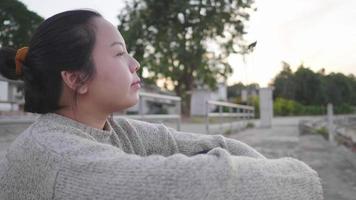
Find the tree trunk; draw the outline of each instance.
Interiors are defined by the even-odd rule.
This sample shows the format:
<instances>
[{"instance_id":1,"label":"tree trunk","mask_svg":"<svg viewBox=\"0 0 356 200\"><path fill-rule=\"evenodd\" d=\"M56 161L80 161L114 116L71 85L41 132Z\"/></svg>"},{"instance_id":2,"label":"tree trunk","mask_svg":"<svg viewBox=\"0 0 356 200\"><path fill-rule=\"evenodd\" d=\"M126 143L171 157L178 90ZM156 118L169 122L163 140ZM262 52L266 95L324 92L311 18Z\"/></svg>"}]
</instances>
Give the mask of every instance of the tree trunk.
<instances>
[{"instance_id":1,"label":"tree trunk","mask_svg":"<svg viewBox=\"0 0 356 200\"><path fill-rule=\"evenodd\" d=\"M181 82L180 82L177 94L179 96L182 98L182 114L187 117L191 116L190 115L190 110L191 96L191 92L193 88L193 81L192 83L193 78L192 74L187 74L186 76L182 77Z\"/></svg>"}]
</instances>

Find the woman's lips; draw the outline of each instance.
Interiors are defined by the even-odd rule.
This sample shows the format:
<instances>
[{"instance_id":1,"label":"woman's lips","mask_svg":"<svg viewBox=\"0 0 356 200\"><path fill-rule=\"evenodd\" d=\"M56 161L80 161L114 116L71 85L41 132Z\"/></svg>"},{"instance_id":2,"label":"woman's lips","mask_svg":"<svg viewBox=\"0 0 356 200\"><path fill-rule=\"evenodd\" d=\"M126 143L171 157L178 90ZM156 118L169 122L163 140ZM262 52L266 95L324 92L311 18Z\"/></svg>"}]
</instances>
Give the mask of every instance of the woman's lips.
<instances>
[{"instance_id":1,"label":"woman's lips","mask_svg":"<svg viewBox=\"0 0 356 200\"><path fill-rule=\"evenodd\" d=\"M140 80L136 81L135 82L131 84L131 86L138 89L141 88L140 81Z\"/></svg>"},{"instance_id":2,"label":"woman's lips","mask_svg":"<svg viewBox=\"0 0 356 200\"><path fill-rule=\"evenodd\" d=\"M140 82L140 80L136 80L138 81L134 81L131 85L139 84Z\"/></svg>"}]
</instances>

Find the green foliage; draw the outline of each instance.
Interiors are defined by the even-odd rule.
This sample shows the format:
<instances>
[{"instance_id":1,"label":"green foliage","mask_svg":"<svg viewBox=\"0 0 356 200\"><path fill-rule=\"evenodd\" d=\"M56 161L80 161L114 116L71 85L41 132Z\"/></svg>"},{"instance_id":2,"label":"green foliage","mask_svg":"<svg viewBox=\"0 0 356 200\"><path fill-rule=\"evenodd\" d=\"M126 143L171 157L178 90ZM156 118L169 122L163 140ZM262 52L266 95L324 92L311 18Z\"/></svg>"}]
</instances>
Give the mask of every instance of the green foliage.
<instances>
[{"instance_id":1,"label":"green foliage","mask_svg":"<svg viewBox=\"0 0 356 200\"><path fill-rule=\"evenodd\" d=\"M17 48L28 45L30 38L37 27L43 20L40 16L33 12L28 10L24 4L16 0L1 0L0 3L0 46L5 46Z\"/></svg>"},{"instance_id":2,"label":"green foliage","mask_svg":"<svg viewBox=\"0 0 356 200\"><path fill-rule=\"evenodd\" d=\"M242 90L253 91L251 90L257 91L259 88L259 84L255 83L253 83L245 85L242 83L240 82L231 86L227 87L227 94L228 98L237 98L241 96ZM243 102L239 101L235 103L241 104Z\"/></svg>"},{"instance_id":3,"label":"green foliage","mask_svg":"<svg viewBox=\"0 0 356 200\"><path fill-rule=\"evenodd\" d=\"M248 122L246 125L246 128L254 128L255 126L256 125L252 122Z\"/></svg>"},{"instance_id":4,"label":"green foliage","mask_svg":"<svg viewBox=\"0 0 356 200\"><path fill-rule=\"evenodd\" d=\"M226 113L230 112L230 108L225 106L216 106L214 110L211 112L220 112L220 108L221 110L221 112Z\"/></svg>"},{"instance_id":5,"label":"green foliage","mask_svg":"<svg viewBox=\"0 0 356 200\"><path fill-rule=\"evenodd\" d=\"M183 113L189 106L189 101L187 92L195 88L197 83L207 86L215 90L217 81L226 79L232 73L232 69L227 60L230 53L247 53L240 50L247 49L243 39L245 22L249 19L249 14L251 11L251 5L253 0L242 1L238 0L216 0L212 1L198 0L180 0L166 1L144 0L132 0L127 2L126 7L119 15L119 29L126 41L128 50L141 64L141 66L149 71L148 79L153 80L164 78L172 84L177 95L183 97ZM208 44L217 44L218 49L212 51L208 50ZM142 75L142 69L139 73Z\"/></svg>"},{"instance_id":6,"label":"green foliage","mask_svg":"<svg viewBox=\"0 0 356 200\"><path fill-rule=\"evenodd\" d=\"M346 76L341 73L331 73L327 75L325 74L325 70L323 69L318 72L314 72L308 68L307 68L302 65L293 73L288 63L283 63L283 69L275 78L272 84L274 88L274 97L275 101L274 106L275 112L279 115L289 115L312 114L310 115L324 114L327 103L332 103L334 106L336 114L346 113L350 113L355 110L351 107L356 105L356 78L352 75Z\"/></svg>"},{"instance_id":7,"label":"green foliage","mask_svg":"<svg viewBox=\"0 0 356 200\"><path fill-rule=\"evenodd\" d=\"M276 115L286 116L291 115L297 115L303 112L303 106L299 103L296 102L296 101L284 99L285 98L278 98L276 99L275 99L273 107L275 116Z\"/></svg>"},{"instance_id":8,"label":"green foliage","mask_svg":"<svg viewBox=\"0 0 356 200\"><path fill-rule=\"evenodd\" d=\"M334 109L335 114L347 114L354 113L355 111L354 107L351 106L351 105L344 103L341 104L336 106Z\"/></svg>"},{"instance_id":9,"label":"green foliage","mask_svg":"<svg viewBox=\"0 0 356 200\"><path fill-rule=\"evenodd\" d=\"M303 105L293 100L284 99L279 97L274 102L273 109L274 107L274 114L278 116L282 116L299 115L321 115L325 114L325 106L319 105L321 106L313 105Z\"/></svg>"},{"instance_id":10,"label":"green foliage","mask_svg":"<svg viewBox=\"0 0 356 200\"><path fill-rule=\"evenodd\" d=\"M316 132L321 135L327 140L329 139L329 135L328 130L324 127L322 127L318 129L317 128Z\"/></svg>"},{"instance_id":11,"label":"green foliage","mask_svg":"<svg viewBox=\"0 0 356 200\"><path fill-rule=\"evenodd\" d=\"M275 99L273 106L274 111L274 115L279 116L288 116L307 115L325 115L326 113L326 106L322 105L303 105L293 100L284 99L284 98L279 97ZM336 114L349 114L354 112L354 108L348 104L341 104L334 106L335 115Z\"/></svg>"},{"instance_id":12,"label":"green foliage","mask_svg":"<svg viewBox=\"0 0 356 200\"><path fill-rule=\"evenodd\" d=\"M238 83L228 87L227 90L227 94L228 98L233 97L237 97L241 96L241 91L247 87L242 83L240 82Z\"/></svg>"},{"instance_id":13,"label":"green foliage","mask_svg":"<svg viewBox=\"0 0 356 200\"><path fill-rule=\"evenodd\" d=\"M274 92L273 93L275 97L283 97L289 99L295 99L295 89L296 85L294 79L292 70L290 69L290 65L287 63L282 61L283 69L275 78L273 84L274 88Z\"/></svg>"},{"instance_id":14,"label":"green foliage","mask_svg":"<svg viewBox=\"0 0 356 200\"><path fill-rule=\"evenodd\" d=\"M321 75L319 74L314 73L313 71L308 68L306 68L302 65L301 65L294 74L295 92L295 97L294 99L298 102L305 105L311 105L323 103L325 104L324 91Z\"/></svg>"},{"instance_id":15,"label":"green foliage","mask_svg":"<svg viewBox=\"0 0 356 200\"><path fill-rule=\"evenodd\" d=\"M303 106L303 112L299 115L325 115L326 113L326 106L322 105L306 105L308 106Z\"/></svg>"},{"instance_id":16,"label":"green foliage","mask_svg":"<svg viewBox=\"0 0 356 200\"><path fill-rule=\"evenodd\" d=\"M306 68L302 65L293 73L290 67L287 63L283 63L283 69L275 78L272 85L274 86L274 98L281 97L287 99L291 99L305 105L326 104L326 97L324 80L322 74L315 73L308 68Z\"/></svg>"},{"instance_id":17,"label":"green foliage","mask_svg":"<svg viewBox=\"0 0 356 200\"><path fill-rule=\"evenodd\" d=\"M253 97L251 97L251 101L253 106L255 110L255 118L259 118L260 116L259 100L259 97L257 96Z\"/></svg>"},{"instance_id":18,"label":"green foliage","mask_svg":"<svg viewBox=\"0 0 356 200\"><path fill-rule=\"evenodd\" d=\"M224 131L223 135L231 135L232 134L232 130L230 129L228 129Z\"/></svg>"}]
</instances>

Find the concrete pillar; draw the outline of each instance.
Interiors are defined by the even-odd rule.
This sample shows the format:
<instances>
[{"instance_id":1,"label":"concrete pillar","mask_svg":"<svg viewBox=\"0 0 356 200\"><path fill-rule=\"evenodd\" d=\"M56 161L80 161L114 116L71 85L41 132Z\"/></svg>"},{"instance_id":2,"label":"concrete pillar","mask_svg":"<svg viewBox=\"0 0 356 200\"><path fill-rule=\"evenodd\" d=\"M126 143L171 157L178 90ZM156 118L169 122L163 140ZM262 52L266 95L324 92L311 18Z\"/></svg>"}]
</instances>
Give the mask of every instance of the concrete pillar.
<instances>
[{"instance_id":1,"label":"concrete pillar","mask_svg":"<svg viewBox=\"0 0 356 200\"><path fill-rule=\"evenodd\" d=\"M260 127L265 128L269 128L272 126L273 110L273 104L272 93L273 89L271 88L260 88L259 91L260 100L259 98L260 110Z\"/></svg>"},{"instance_id":2,"label":"concrete pillar","mask_svg":"<svg viewBox=\"0 0 356 200\"><path fill-rule=\"evenodd\" d=\"M331 144L336 144L335 141L335 137L334 137L335 132L333 120L333 105L330 103L328 103L327 106L327 125L329 137L329 140Z\"/></svg>"},{"instance_id":3,"label":"concrete pillar","mask_svg":"<svg viewBox=\"0 0 356 200\"><path fill-rule=\"evenodd\" d=\"M0 81L0 100L6 101L7 99L8 101L8 82L4 81Z\"/></svg>"},{"instance_id":4,"label":"concrete pillar","mask_svg":"<svg viewBox=\"0 0 356 200\"><path fill-rule=\"evenodd\" d=\"M244 90L241 90L241 102L247 102L248 100L248 94L246 89L242 89Z\"/></svg>"}]
</instances>

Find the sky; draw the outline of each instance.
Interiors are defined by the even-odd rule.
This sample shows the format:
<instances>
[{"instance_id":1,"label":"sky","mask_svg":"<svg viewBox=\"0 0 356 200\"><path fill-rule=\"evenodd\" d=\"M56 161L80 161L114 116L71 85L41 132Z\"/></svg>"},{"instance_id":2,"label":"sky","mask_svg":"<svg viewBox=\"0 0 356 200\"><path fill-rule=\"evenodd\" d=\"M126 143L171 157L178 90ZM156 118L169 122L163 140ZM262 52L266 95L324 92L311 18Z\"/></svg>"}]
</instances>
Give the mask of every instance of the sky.
<instances>
[{"instance_id":1,"label":"sky","mask_svg":"<svg viewBox=\"0 0 356 200\"><path fill-rule=\"evenodd\" d=\"M230 55L229 62L233 68L234 72L227 80L228 86L238 82L249 83L258 83L262 87L266 87L282 68L281 62L284 61L290 64L293 71L302 63L313 70L317 71L324 67L326 73L335 72L341 72L345 74L352 74L356 75L356 28L354 20L356 19L356 0L255 0L255 7L257 7L257 11L251 14L251 18L246 29L248 33L245 37L247 41L257 41L257 45L252 53L246 56L245 63L240 55ZM117 15L124 6L125 0L63 0L59 1L49 0L20 0L31 10L43 17L47 18L57 13L67 10L79 8L89 8L94 9L101 13L105 18L115 25L118 23Z\"/></svg>"}]
</instances>

